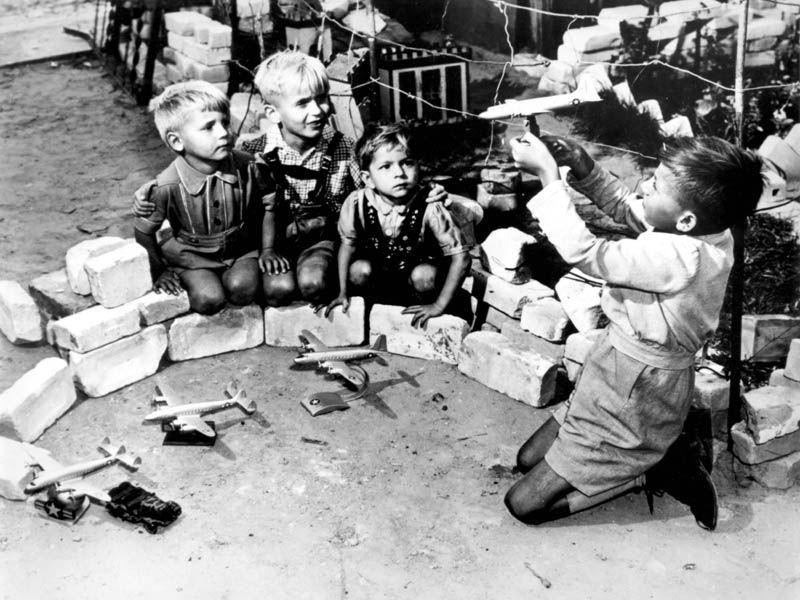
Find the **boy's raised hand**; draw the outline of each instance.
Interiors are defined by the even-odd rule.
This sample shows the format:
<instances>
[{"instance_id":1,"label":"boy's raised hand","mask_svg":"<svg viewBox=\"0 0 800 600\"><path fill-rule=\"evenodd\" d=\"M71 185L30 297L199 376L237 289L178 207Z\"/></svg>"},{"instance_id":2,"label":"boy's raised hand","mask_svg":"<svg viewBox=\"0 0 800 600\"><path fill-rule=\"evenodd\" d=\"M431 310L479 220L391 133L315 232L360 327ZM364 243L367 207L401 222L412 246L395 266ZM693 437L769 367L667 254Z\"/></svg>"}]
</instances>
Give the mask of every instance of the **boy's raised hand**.
<instances>
[{"instance_id":1,"label":"boy's raised hand","mask_svg":"<svg viewBox=\"0 0 800 600\"><path fill-rule=\"evenodd\" d=\"M154 290L159 293L164 292L174 295L179 295L183 289L178 274L168 268L159 276L154 284Z\"/></svg>"},{"instance_id":2,"label":"boy's raised hand","mask_svg":"<svg viewBox=\"0 0 800 600\"><path fill-rule=\"evenodd\" d=\"M510 139L509 144L512 157L517 167L527 172L538 176L544 186L560 178L556 160L550 153L546 145L538 138L530 133L525 133L522 137Z\"/></svg>"},{"instance_id":3,"label":"boy's raised hand","mask_svg":"<svg viewBox=\"0 0 800 600\"><path fill-rule=\"evenodd\" d=\"M146 217L150 215L155 211L156 205L149 198L151 190L157 185L157 181L153 179L140 186L134 193L134 201L132 209L134 215L138 217Z\"/></svg>"},{"instance_id":4,"label":"boy's raised hand","mask_svg":"<svg viewBox=\"0 0 800 600\"><path fill-rule=\"evenodd\" d=\"M594 167L594 161L582 146L576 142L559 136L542 136L541 140L547 147L559 166L569 166L576 179L581 180L588 176Z\"/></svg>"},{"instance_id":5,"label":"boy's raised hand","mask_svg":"<svg viewBox=\"0 0 800 600\"><path fill-rule=\"evenodd\" d=\"M290 271L290 263L286 258L276 252L272 249L266 249L261 252L258 262L261 272L271 275L276 275Z\"/></svg>"},{"instance_id":6,"label":"boy's raised hand","mask_svg":"<svg viewBox=\"0 0 800 600\"><path fill-rule=\"evenodd\" d=\"M442 202L446 208L452 203L452 199L449 197L448 193L442 185L437 183L431 183L428 195L426 199L426 203Z\"/></svg>"},{"instance_id":7,"label":"boy's raised hand","mask_svg":"<svg viewBox=\"0 0 800 600\"><path fill-rule=\"evenodd\" d=\"M417 305L409 306L402 311L402 314L411 314L412 315L411 325L423 328L430 318L437 317L443 314L444 310L434 303L435 304Z\"/></svg>"}]
</instances>

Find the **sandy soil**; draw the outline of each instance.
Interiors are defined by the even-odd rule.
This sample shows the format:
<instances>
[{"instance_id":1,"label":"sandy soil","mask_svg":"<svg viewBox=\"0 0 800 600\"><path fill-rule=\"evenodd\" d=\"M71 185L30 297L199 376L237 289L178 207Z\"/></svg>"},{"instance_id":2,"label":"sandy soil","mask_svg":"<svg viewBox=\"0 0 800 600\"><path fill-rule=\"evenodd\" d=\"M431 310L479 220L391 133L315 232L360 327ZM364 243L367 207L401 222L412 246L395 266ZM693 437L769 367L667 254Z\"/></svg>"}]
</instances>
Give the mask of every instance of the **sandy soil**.
<instances>
[{"instance_id":1,"label":"sandy soil","mask_svg":"<svg viewBox=\"0 0 800 600\"><path fill-rule=\"evenodd\" d=\"M311 418L298 402L305 394L338 385L311 371L290 370L292 351L264 347L170 366L158 375L103 398L82 400L36 442L66 463L94 457L96 444L107 434L144 458L140 472L132 476L114 466L92 480L108 487L128 477L183 507L181 520L157 536L113 519L96 506L74 527L41 518L30 503L0 501L0 590L1 598L311 598L315 599L446 598L480 599L553 598L800 598L800 491L766 491L756 485L742 489L731 482L728 454L721 455L715 475L722 497L719 530L704 533L682 506L668 498L656 499L656 514L650 517L643 495L630 495L580 515L545 526L525 527L508 516L502 503L516 449L550 413L519 404L460 375L455 367L392 356L387 367L369 363L373 394L345 412ZM52 68L46 64L0 71L0 224L0 279L28 280L62 266L64 251L76 242L101 234L131 235L130 191L170 160L146 114L112 84L94 62L78 62ZM213 449L162 446L160 430L142 425L156 379L163 379L192 399L214 399L234 376L260 406L256 418L244 419L232 412L218 415L219 442ZM15 348L0 339L0 388L52 351L47 348Z\"/></svg>"}]
</instances>

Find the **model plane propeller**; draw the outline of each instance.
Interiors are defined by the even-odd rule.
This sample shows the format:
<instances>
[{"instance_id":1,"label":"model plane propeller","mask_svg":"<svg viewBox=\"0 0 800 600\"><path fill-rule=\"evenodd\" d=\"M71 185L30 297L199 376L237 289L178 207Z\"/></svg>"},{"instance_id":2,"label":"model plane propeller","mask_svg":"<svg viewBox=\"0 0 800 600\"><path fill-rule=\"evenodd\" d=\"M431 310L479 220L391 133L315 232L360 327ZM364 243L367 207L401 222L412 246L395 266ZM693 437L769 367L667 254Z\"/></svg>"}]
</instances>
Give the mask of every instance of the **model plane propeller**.
<instances>
[{"instance_id":1,"label":"model plane propeller","mask_svg":"<svg viewBox=\"0 0 800 600\"><path fill-rule=\"evenodd\" d=\"M156 385L153 398L153 405L161 407L144 417L144 421L150 423L160 423L169 425L175 430L184 432L195 431L207 437L212 438L216 436L216 431L201 418L206 415L237 407L250 416L258 409L255 401L247 402L246 392L241 389L232 381L225 390L228 395L225 399L220 400L182 404L173 404L169 395L162 390L163 385Z\"/></svg>"},{"instance_id":2,"label":"model plane propeller","mask_svg":"<svg viewBox=\"0 0 800 600\"><path fill-rule=\"evenodd\" d=\"M302 330L300 338L303 343L304 349L293 361L297 364L312 364L317 363L319 367L327 369L329 373L340 376L357 387L364 385L364 377L361 372L357 371L347 364L347 361L360 359L387 354L385 335L380 335L371 346L349 347L345 346L339 347L329 347L307 330Z\"/></svg>"},{"instance_id":3,"label":"model plane propeller","mask_svg":"<svg viewBox=\"0 0 800 600\"><path fill-rule=\"evenodd\" d=\"M106 503L110 501L108 493L96 487L82 481L72 481L117 463L121 463L132 470L136 470L141 462L141 458L127 454L124 446L113 447L107 436L97 449L105 456L67 466L62 465L44 454L37 458L37 462L32 465L37 471L33 478L23 490L28 494L34 494L46 490L50 498L57 499L64 505L78 501L86 497L101 503Z\"/></svg>"},{"instance_id":4,"label":"model plane propeller","mask_svg":"<svg viewBox=\"0 0 800 600\"><path fill-rule=\"evenodd\" d=\"M480 118L491 120L509 118L517 116L526 117L533 115L551 112L589 102L603 101L592 83L588 78L580 78L576 91L566 94L562 94L522 100L508 100L504 103L489 107L483 112L479 114Z\"/></svg>"}]
</instances>

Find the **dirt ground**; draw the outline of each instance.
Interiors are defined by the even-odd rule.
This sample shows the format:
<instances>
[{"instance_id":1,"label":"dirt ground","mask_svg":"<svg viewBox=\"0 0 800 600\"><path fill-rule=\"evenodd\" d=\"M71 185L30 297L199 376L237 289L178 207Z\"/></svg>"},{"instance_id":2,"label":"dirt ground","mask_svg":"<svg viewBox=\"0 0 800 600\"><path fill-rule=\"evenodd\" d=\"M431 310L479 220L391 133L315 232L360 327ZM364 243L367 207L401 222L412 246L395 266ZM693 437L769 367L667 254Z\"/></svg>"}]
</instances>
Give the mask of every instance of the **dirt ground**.
<instances>
[{"instance_id":1,"label":"dirt ground","mask_svg":"<svg viewBox=\"0 0 800 600\"><path fill-rule=\"evenodd\" d=\"M332 599L457 598L465 599L570 598L800 598L800 490L776 491L736 486L730 474L730 454L721 455L714 475L720 491L720 523L716 533L702 531L685 508L669 498L656 498L655 516L649 515L643 495L628 495L595 509L548 525L528 528L507 515L502 502L517 448L550 412L527 407L462 376L453 366L393 356L386 366L368 362L372 393L347 411L311 418L298 403L304 395L338 385L315 372L291 370L293 351L264 347L167 366L160 374L102 398L81 400L36 442L65 464L94 457L97 444L107 435L144 459L136 475L112 466L91 479L106 487L128 478L183 507L181 519L158 536L112 518L95 505L77 525L67 526L41 517L30 502L0 501L0 595L4 598L288 598ZM73 244L100 234L131 236L130 193L170 160L145 112L114 86L95 61L80 60L53 67L46 63L0 71L0 257L0 277L27 284L33 277L62 267L64 252ZM142 425L156 380L164 380L191 399L215 399L233 377L260 406L255 418L244 419L232 412L217 415L219 439L214 449L162 446L160 430ZM0 339L0 390L52 351L48 348L17 348Z\"/></svg>"}]
</instances>

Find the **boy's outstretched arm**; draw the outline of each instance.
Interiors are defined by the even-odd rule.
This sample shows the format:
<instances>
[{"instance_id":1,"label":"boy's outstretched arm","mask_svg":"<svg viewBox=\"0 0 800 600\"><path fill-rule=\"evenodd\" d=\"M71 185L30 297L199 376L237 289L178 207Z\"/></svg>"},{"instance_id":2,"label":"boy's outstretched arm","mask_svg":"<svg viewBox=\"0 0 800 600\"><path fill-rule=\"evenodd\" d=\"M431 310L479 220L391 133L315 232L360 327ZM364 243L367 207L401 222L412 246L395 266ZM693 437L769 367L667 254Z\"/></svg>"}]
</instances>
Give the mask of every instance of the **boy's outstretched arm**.
<instances>
[{"instance_id":1,"label":"boy's outstretched arm","mask_svg":"<svg viewBox=\"0 0 800 600\"><path fill-rule=\"evenodd\" d=\"M544 143L531 133L527 133L519 138L514 138L509 141L512 156L517 167L527 172L538 176L544 188L551 183L560 179L558 164Z\"/></svg>"},{"instance_id":2,"label":"boy's outstretched arm","mask_svg":"<svg viewBox=\"0 0 800 600\"><path fill-rule=\"evenodd\" d=\"M326 306L323 316L327 317L333 308L337 306L342 306L345 313L348 310L350 302L348 291L348 285L349 269L355 250L355 246L347 243L341 243L337 255L337 259L339 286L339 294Z\"/></svg>"},{"instance_id":3,"label":"boy's outstretched arm","mask_svg":"<svg viewBox=\"0 0 800 600\"><path fill-rule=\"evenodd\" d=\"M146 249L149 256L151 273L154 280L154 290L158 292L163 291L177 296L183 289L178 275L173 271L163 262L156 239L155 233L145 233L136 228L134 231L134 237L138 244Z\"/></svg>"},{"instance_id":4,"label":"boy's outstretched arm","mask_svg":"<svg viewBox=\"0 0 800 600\"><path fill-rule=\"evenodd\" d=\"M423 327L430 318L442 315L452 300L456 292L468 274L471 262L469 253L465 251L450 256L450 264L444 284L435 302L427 305L415 305L408 307L401 312L405 314L413 314L411 325Z\"/></svg>"}]
</instances>

